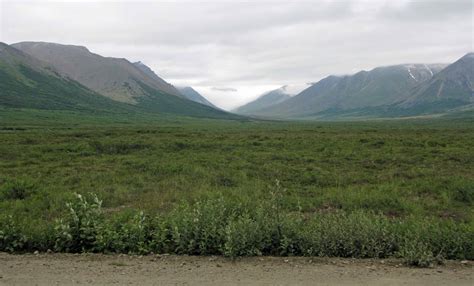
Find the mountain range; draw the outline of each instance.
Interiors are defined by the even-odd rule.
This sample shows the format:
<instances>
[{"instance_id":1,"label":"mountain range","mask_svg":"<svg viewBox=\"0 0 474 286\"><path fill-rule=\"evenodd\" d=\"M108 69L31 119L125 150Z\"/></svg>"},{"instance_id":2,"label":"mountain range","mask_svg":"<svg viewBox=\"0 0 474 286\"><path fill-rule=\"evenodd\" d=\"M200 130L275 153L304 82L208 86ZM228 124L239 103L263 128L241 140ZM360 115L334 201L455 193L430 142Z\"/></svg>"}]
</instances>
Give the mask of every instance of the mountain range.
<instances>
[{"instance_id":1,"label":"mountain range","mask_svg":"<svg viewBox=\"0 0 474 286\"><path fill-rule=\"evenodd\" d=\"M172 93L179 96L195 102L203 104L217 109L217 107L213 104L191 87L187 86L183 87L177 87ZM175 89L175 87L169 84L162 79L158 76L156 74L153 70L143 63L139 61L139 62L132 63L142 71L150 77L156 81L160 82L164 85L168 85L170 89Z\"/></svg>"},{"instance_id":2,"label":"mountain range","mask_svg":"<svg viewBox=\"0 0 474 286\"><path fill-rule=\"evenodd\" d=\"M173 90L172 94L174 94L192 101L218 109L218 108L209 101L190 86L179 87L175 87L166 82L162 79L149 67L143 63L139 61L134 63L133 64L142 71L150 77L155 80L162 83L163 85L167 85Z\"/></svg>"},{"instance_id":3,"label":"mountain range","mask_svg":"<svg viewBox=\"0 0 474 286\"><path fill-rule=\"evenodd\" d=\"M470 105L474 102L474 53L469 53L454 63L450 64L409 64L381 67L376 68L370 71L361 71L353 75L337 76L329 76L315 83L295 96L291 97L279 97L274 100L262 101L262 97L235 110L237 113L270 118L300 119L350 117L390 117L421 115L446 112L452 109ZM259 106L249 112L248 106Z\"/></svg>"},{"instance_id":4,"label":"mountain range","mask_svg":"<svg viewBox=\"0 0 474 286\"><path fill-rule=\"evenodd\" d=\"M198 92L196 90L189 86L185 86L187 87L177 87L177 88L182 95L186 98L193 101L218 109L218 107L217 107L209 101L203 96Z\"/></svg>"},{"instance_id":5,"label":"mountain range","mask_svg":"<svg viewBox=\"0 0 474 286\"><path fill-rule=\"evenodd\" d=\"M459 114L452 116L472 115L474 103L474 53L469 53L452 64L407 64L379 67L370 70L342 76L331 75L315 83L296 86L288 85L265 93L253 101L233 110L237 115L219 109L191 87L175 87L158 76L152 69L142 62L131 62L125 59L106 57L90 52L86 47L42 42L23 42L11 45L0 43L0 107L57 110L76 110L98 113L121 113L172 114L182 116L228 119L243 119L241 115L262 118L289 119L338 119L425 116L449 114Z\"/></svg>"},{"instance_id":6,"label":"mountain range","mask_svg":"<svg viewBox=\"0 0 474 286\"><path fill-rule=\"evenodd\" d=\"M142 112L158 114L172 114L188 116L231 119L242 118L236 115L205 105L189 100L173 86L157 76L154 72L145 65L140 63L132 63L125 59L105 57L92 53L85 47L39 42L22 42L10 46L1 42L0 63L0 105L9 107L51 109L80 109L134 112Z\"/></svg>"},{"instance_id":7,"label":"mountain range","mask_svg":"<svg viewBox=\"0 0 474 286\"><path fill-rule=\"evenodd\" d=\"M274 90L265 93L260 96L255 100L237 108L231 111L239 114L248 115L257 114L261 110L280 103L288 99L297 94L309 86L309 84L305 84L303 85L296 85L292 86L286 85Z\"/></svg>"},{"instance_id":8,"label":"mountain range","mask_svg":"<svg viewBox=\"0 0 474 286\"><path fill-rule=\"evenodd\" d=\"M128 103L137 103L140 97L146 96L146 92L142 86L144 84L154 89L173 95L179 96L180 94L174 87L158 77L154 78L147 72L143 72L143 68L138 67L127 60L122 58L116 58L104 57L90 52L87 48L81 46L65 45L52 43L36 42L21 42L11 46L50 65L60 73L103 95L115 100Z\"/></svg>"}]
</instances>

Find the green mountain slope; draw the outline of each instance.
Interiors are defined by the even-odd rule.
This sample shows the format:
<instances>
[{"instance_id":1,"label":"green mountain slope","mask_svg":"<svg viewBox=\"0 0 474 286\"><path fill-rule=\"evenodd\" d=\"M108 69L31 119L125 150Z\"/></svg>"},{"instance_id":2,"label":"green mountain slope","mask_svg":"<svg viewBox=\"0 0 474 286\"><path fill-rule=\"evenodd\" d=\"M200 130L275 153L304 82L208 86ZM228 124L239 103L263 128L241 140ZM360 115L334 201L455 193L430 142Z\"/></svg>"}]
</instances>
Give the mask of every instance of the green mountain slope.
<instances>
[{"instance_id":1,"label":"green mountain slope","mask_svg":"<svg viewBox=\"0 0 474 286\"><path fill-rule=\"evenodd\" d=\"M442 112L446 110L474 103L474 53L469 53L454 63L450 65L437 74L430 80L418 86L407 99L396 105L398 109L414 110L424 113L437 112Z\"/></svg>"},{"instance_id":2,"label":"green mountain slope","mask_svg":"<svg viewBox=\"0 0 474 286\"><path fill-rule=\"evenodd\" d=\"M258 115L262 116L288 118L298 118L311 117L319 113L337 110L338 112L364 108L368 108L388 105L396 103L406 99L409 95L411 90L423 82L428 80L445 66L440 64L433 65L415 64L410 64L375 68L370 71L362 71L350 76L330 76L321 80L294 97L274 106L260 110Z\"/></svg>"},{"instance_id":3,"label":"green mountain slope","mask_svg":"<svg viewBox=\"0 0 474 286\"><path fill-rule=\"evenodd\" d=\"M85 47L79 46L40 42L22 42L11 45L14 47L38 59L47 63L56 69L61 74L77 81L88 88L114 100L133 104L137 102L137 98L146 95L140 87L139 81L155 89L168 94L179 96L179 92L171 85L162 80L157 80L152 78L127 60L122 58L117 58L105 57L92 53Z\"/></svg>"},{"instance_id":4,"label":"green mountain slope","mask_svg":"<svg viewBox=\"0 0 474 286\"><path fill-rule=\"evenodd\" d=\"M431 116L435 115L453 117L469 117L473 115L472 110L474 102L474 53L468 53L457 61L451 64L433 76L430 80L424 81L408 92L406 98L393 104L375 107L368 107L352 110L327 110L317 115L327 117L355 116L372 117L395 117L418 116Z\"/></svg>"},{"instance_id":5,"label":"green mountain slope","mask_svg":"<svg viewBox=\"0 0 474 286\"><path fill-rule=\"evenodd\" d=\"M285 93L282 88L278 88L280 89L273 90L263 94L255 100L237 108L232 111L238 114L251 115L258 114L260 110L270 107L285 101L291 98L290 94Z\"/></svg>"},{"instance_id":6,"label":"green mountain slope","mask_svg":"<svg viewBox=\"0 0 474 286\"><path fill-rule=\"evenodd\" d=\"M141 109L151 112L166 113L177 114L185 116L230 119L242 119L244 117L230 113L183 98L167 94L152 88L144 84L139 84L146 94L146 96L139 98L137 106Z\"/></svg>"},{"instance_id":7,"label":"green mountain slope","mask_svg":"<svg viewBox=\"0 0 474 286\"><path fill-rule=\"evenodd\" d=\"M30 56L3 43L0 43L0 105L6 107L43 109L66 110L75 110L104 111L108 112L113 111L128 111L131 109L127 105L119 104L88 89L75 81L63 77L43 63Z\"/></svg>"},{"instance_id":8,"label":"green mountain slope","mask_svg":"<svg viewBox=\"0 0 474 286\"><path fill-rule=\"evenodd\" d=\"M29 51L29 54L3 43L2 63L0 65L2 91L0 95L0 105L11 107L51 109L79 109L140 112L156 115L161 114L170 114L195 117L231 119L241 119L242 117L193 102L182 97L176 89L164 81L163 86L170 88L179 94L174 95L157 88L158 83L126 60L105 58L92 54L86 49L82 47L40 43L37 45L30 42L13 45ZM44 52L41 58L51 61L44 61L36 58L31 50ZM84 82L95 87L94 92L73 78ZM99 86L109 91L102 94L95 90L102 90ZM90 58L96 58L97 62L92 62ZM49 52L57 49L58 54ZM128 96L123 100L124 95Z\"/></svg>"},{"instance_id":9,"label":"green mountain slope","mask_svg":"<svg viewBox=\"0 0 474 286\"><path fill-rule=\"evenodd\" d=\"M159 88L155 88L166 93L182 97L182 95L178 89L158 76L152 69L140 61L136 62L132 64L155 82L159 84Z\"/></svg>"},{"instance_id":10,"label":"green mountain slope","mask_svg":"<svg viewBox=\"0 0 474 286\"><path fill-rule=\"evenodd\" d=\"M242 119L242 117L196 103L186 99L157 90L140 81L136 82L143 95L137 98L135 104L128 104L113 100L89 89L76 81L61 74L47 64L29 55L6 44L0 43L0 106L10 108L23 108L57 110L63 110L86 111L98 113L114 113L121 114L125 113L146 114L154 116L164 114L208 118L231 119Z\"/></svg>"},{"instance_id":11,"label":"green mountain slope","mask_svg":"<svg viewBox=\"0 0 474 286\"><path fill-rule=\"evenodd\" d=\"M139 69L152 79L161 83L169 85L171 88L176 89L175 96L177 92L177 95L183 98L202 104L212 107L217 109L217 107L215 106L195 90L191 87L175 87L165 81L156 75L156 73L149 67L143 63L139 61L139 62L132 63Z\"/></svg>"}]
</instances>

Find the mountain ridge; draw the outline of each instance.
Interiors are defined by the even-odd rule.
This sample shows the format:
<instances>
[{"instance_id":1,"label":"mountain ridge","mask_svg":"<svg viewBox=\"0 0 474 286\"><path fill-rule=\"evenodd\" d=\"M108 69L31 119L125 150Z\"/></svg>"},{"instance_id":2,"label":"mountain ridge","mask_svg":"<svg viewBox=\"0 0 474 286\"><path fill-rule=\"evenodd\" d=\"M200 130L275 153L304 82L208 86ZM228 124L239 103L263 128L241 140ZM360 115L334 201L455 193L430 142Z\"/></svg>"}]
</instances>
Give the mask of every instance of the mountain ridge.
<instances>
[{"instance_id":1,"label":"mountain ridge","mask_svg":"<svg viewBox=\"0 0 474 286\"><path fill-rule=\"evenodd\" d=\"M346 111L387 106L398 103L408 98L415 87L424 82L429 80L447 66L446 64L402 64L398 65L377 67L369 71L360 71L352 75L345 75L339 76L331 75L319 81L292 98L271 107L260 110L255 116L285 118L298 118L311 117L321 112L327 112L331 110L337 110L338 113Z\"/></svg>"},{"instance_id":2,"label":"mountain ridge","mask_svg":"<svg viewBox=\"0 0 474 286\"><path fill-rule=\"evenodd\" d=\"M182 96L178 89L158 76L152 69L142 62L138 61L139 62L135 62L132 64L152 79L159 82L164 85L168 87L170 92L172 92L171 94L179 96Z\"/></svg>"},{"instance_id":3,"label":"mountain ridge","mask_svg":"<svg viewBox=\"0 0 474 286\"><path fill-rule=\"evenodd\" d=\"M249 115L253 115L251 114L259 111L259 110L273 106L289 99L303 90L312 85L310 84L306 84L304 85L285 85L277 89L265 92L254 100L236 108L232 110L234 112L238 114Z\"/></svg>"},{"instance_id":4,"label":"mountain ridge","mask_svg":"<svg viewBox=\"0 0 474 286\"><path fill-rule=\"evenodd\" d=\"M123 112L129 112L134 110L129 107L102 96L75 81L63 76L45 63L31 56L4 43L0 43L0 106L16 108L29 108L59 110L75 110L108 112L112 110Z\"/></svg>"},{"instance_id":5,"label":"mountain ridge","mask_svg":"<svg viewBox=\"0 0 474 286\"><path fill-rule=\"evenodd\" d=\"M32 56L49 64L61 73L79 82L90 89L115 100L133 104L137 103L137 98L146 95L138 83L138 80L160 91L173 95L179 95L179 93L167 83L153 80L129 61L123 58L104 57L98 54L92 53L86 48L81 46L67 45L43 42L21 42L10 45Z\"/></svg>"},{"instance_id":6,"label":"mountain ridge","mask_svg":"<svg viewBox=\"0 0 474 286\"><path fill-rule=\"evenodd\" d=\"M32 55L7 44L1 44L0 63L0 106L18 108L56 109L67 110L87 110L95 112L133 112L151 114L171 114L183 116L228 119L243 119L243 117L212 108L181 97L169 94L155 88L139 80L135 81L136 89L141 92L141 96L135 97L133 103L120 101L95 91L75 80L71 75L72 71L65 73L57 70L55 65L37 58ZM139 72L137 68L124 59L118 62L124 64ZM87 49L72 47L77 51L91 56ZM118 59L113 58L115 67ZM54 46L65 47L58 44Z\"/></svg>"},{"instance_id":7,"label":"mountain ridge","mask_svg":"<svg viewBox=\"0 0 474 286\"><path fill-rule=\"evenodd\" d=\"M212 107L218 109L220 109L208 100L202 95L193 88L189 86L185 86L181 87L177 87L178 91L186 98L195 102Z\"/></svg>"}]
</instances>

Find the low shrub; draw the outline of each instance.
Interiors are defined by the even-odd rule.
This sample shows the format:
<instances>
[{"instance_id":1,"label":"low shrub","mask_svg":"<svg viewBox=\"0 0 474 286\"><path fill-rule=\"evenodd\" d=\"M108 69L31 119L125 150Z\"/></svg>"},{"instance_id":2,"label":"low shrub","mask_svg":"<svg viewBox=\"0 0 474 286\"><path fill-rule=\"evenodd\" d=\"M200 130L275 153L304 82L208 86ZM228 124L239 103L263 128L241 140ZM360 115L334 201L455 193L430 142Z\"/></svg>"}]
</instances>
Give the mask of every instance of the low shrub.
<instances>
[{"instance_id":1,"label":"low shrub","mask_svg":"<svg viewBox=\"0 0 474 286\"><path fill-rule=\"evenodd\" d=\"M150 218L142 212L138 212L130 218L129 217L123 218L103 224L99 230L96 239L96 250L103 252L127 253L134 254L132 253L144 254L149 253L151 248L149 243L152 239L152 232L150 228Z\"/></svg>"},{"instance_id":2,"label":"low shrub","mask_svg":"<svg viewBox=\"0 0 474 286\"><path fill-rule=\"evenodd\" d=\"M393 219L380 214L366 211L342 212L309 215L299 212L290 213L281 211L281 195L286 191L278 186L264 202L238 202L227 200L222 197L203 199L192 204L186 203L179 206L167 214L151 218L143 212L131 212L105 217L101 208L102 203L96 195L90 194L86 196L78 195L67 206L68 213L56 222L52 238L44 233L48 229L43 227L35 230L39 235L26 231L27 226L21 226L10 216L0 218L0 251L30 251L36 249L44 250L54 245L54 250L62 252L103 252L147 254L151 252L196 255L223 255L232 257L262 255L297 255L366 258L400 257L409 265L425 267L441 262L445 259L474 259L474 231L472 225L441 219L399 218Z\"/></svg>"},{"instance_id":3,"label":"low shrub","mask_svg":"<svg viewBox=\"0 0 474 286\"><path fill-rule=\"evenodd\" d=\"M199 201L193 206L183 205L170 213L164 230L169 234L169 245L166 247L173 252L179 254L203 255L218 254L221 252L221 246L224 242L224 232L228 217L231 216L231 210L227 208L223 198L213 200Z\"/></svg>"},{"instance_id":4,"label":"low shrub","mask_svg":"<svg viewBox=\"0 0 474 286\"><path fill-rule=\"evenodd\" d=\"M259 224L248 216L243 216L232 220L226 225L225 232L225 240L223 248L223 254L230 257L245 256L262 255L261 249L263 248L264 237Z\"/></svg>"},{"instance_id":5,"label":"low shrub","mask_svg":"<svg viewBox=\"0 0 474 286\"><path fill-rule=\"evenodd\" d=\"M399 252L396 254L403 259L406 265L412 266L425 267L431 267L436 262L442 262L442 256L437 256L435 257L429 246L425 243L418 240L407 240L403 244Z\"/></svg>"},{"instance_id":6,"label":"low shrub","mask_svg":"<svg viewBox=\"0 0 474 286\"><path fill-rule=\"evenodd\" d=\"M341 213L321 215L316 217L310 221L305 232L305 248L303 252L307 255L322 256L352 257L361 258L381 258L391 256L398 249L397 234L392 226L398 222L391 222L386 218L380 215L376 215L372 213L359 211L350 213L341 212Z\"/></svg>"},{"instance_id":7,"label":"low shrub","mask_svg":"<svg viewBox=\"0 0 474 286\"><path fill-rule=\"evenodd\" d=\"M23 251L28 242L28 238L24 235L19 227L17 222L14 220L12 216L5 216L0 218L0 251L5 251L10 252L19 251Z\"/></svg>"},{"instance_id":8,"label":"low shrub","mask_svg":"<svg viewBox=\"0 0 474 286\"><path fill-rule=\"evenodd\" d=\"M135 143L112 142L112 143L108 142L108 143L97 141L92 141L88 143L92 149L98 154L113 155L121 155L128 154L132 152L150 148L151 147L149 144Z\"/></svg>"},{"instance_id":9,"label":"low shrub","mask_svg":"<svg viewBox=\"0 0 474 286\"><path fill-rule=\"evenodd\" d=\"M13 180L5 183L0 189L0 199L9 200L22 200L26 199L37 192L37 188L34 182L27 180Z\"/></svg>"},{"instance_id":10,"label":"low shrub","mask_svg":"<svg viewBox=\"0 0 474 286\"><path fill-rule=\"evenodd\" d=\"M454 199L457 201L472 205L474 202L474 185L471 181L471 183L462 184L458 184L454 189Z\"/></svg>"},{"instance_id":11,"label":"low shrub","mask_svg":"<svg viewBox=\"0 0 474 286\"><path fill-rule=\"evenodd\" d=\"M66 205L68 209L68 214L64 218L56 220L55 231L55 250L65 252L79 252L92 251L96 249L97 237L99 231L103 220L102 209L101 210L102 202L95 194L91 194L88 196L83 196L79 194L76 194L76 199Z\"/></svg>"}]
</instances>

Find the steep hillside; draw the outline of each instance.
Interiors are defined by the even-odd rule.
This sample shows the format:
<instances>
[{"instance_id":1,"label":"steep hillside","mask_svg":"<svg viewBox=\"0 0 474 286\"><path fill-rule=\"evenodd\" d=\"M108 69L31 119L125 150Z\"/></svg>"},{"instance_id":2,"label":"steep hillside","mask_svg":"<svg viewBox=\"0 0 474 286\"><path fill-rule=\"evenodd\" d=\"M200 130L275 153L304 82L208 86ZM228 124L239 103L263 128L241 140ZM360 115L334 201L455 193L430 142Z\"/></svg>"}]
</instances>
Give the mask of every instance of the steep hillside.
<instances>
[{"instance_id":1,"label":"steep hillside","mask_svg":"<svg viewBox=\"0 0 474 286\"><path fill-rule=\"evenodd\" d=\"M396 108L405 109L414 112L420 113L441 112L445 110L474 103L474 53L469 53L464 56L454 63L450 65L434 76L433 78L417 87L411 94L410 97L398 104Z\"/></svg>"},{"instance_id":2,"label":"steep hillside","mask_svg":"<svg viewBox=\"0 0 474 286\"><path fill-rule=\"evenodd\" d=\"M61 76L60 74L46 64L4 43L0 43L0 106L7 107L59 110L82 110L106 112L130 111L129 106L115 102L92 91L75 81Z\"/></svg>"},{"instance_id":3,"label":"steep hillside","mask_svg":"<svg viewBox=\"0 0 474 286\"><path fill-rule=\"evenodd\" d=\"M23 42L11 45L12 46L30 55L51 65L60 73L77 81L87 87L103 95L115 100L128 103L136 103L137 99L145 95L145 91L141 88L141 84L145 84L159 91L174 95L179 95L179 92L169 84L161 80L154 79L145 73L135 65L125 59L104 57L90 52L87 48L81 46L65 45L52 43L36 42Z\"/></svg>"},{"instance_id":4,"label":"steep hillside","mask_svg":"<svg viewBox=\"0 0 474 286\"><path fill-rule=\"evenodd\" d=\"M283 102L293 97L292 96L311 86L308 83L303 85L291 85L293 86L286 85L277 89L267 92L263 94L253 101L250 102L233 110L236 114L250 115L254 115L259 113L263 109L268 108Z\"/></svg>"},{"instance_id":5,"label":"steep hillside","mask_svg":"<svg viewBox=\"0 0 474 286\"><path fill-rule=\"evenodd\" d=\"M182 96L180 92L172 85L168 83L161 78L149 67L143 63L139 61L132 64L144 73L153 80L160 84L161 88L159 89L161 90L168 93L179 96Z\"/></svg>"},{"instance_id":6,"label":"steep hillside","mask_svg":"<svg viewBox=\"0 0 474 286\"><path fill-rule=\"evenodd\" d=\"M376 68L370 71L362 71L350 76L330 76L321 80L299 94L292 98L274 106L260 110L259 115L263 116L289 118L300 118L313 116L321 112L325 112L332 110L339 112L343 112L349 110L389 105L405 100L410 96L412 90L420 84L431 79L433 75L439 72L446 65L440 64L431 65L419 64L407 64L405 65L389 66Z\"/></svg>"},{"instance_id":7,"label":"steep hillside","mask_svg":"<svg viewBox=\"0 0 474 286\"><path fill-rule=\"evenodd\" d=\"M147 95L139 98L137 106L141 109L156 113L168 113L194 117L218 118L227 119L243 119L243 117L233 114L208 106L177 96L171 96L150 87L146 85L142 84L141 87Z\"/></svg>"},{"instance_id":8,"label":"steep hillside","mask_svg":"<svg viewBox=\"0 0 474 286\"><path fill-rule=\"evenodd\" d=\"M175 114L185 116L213 118L236 119L241 117L187 100L171 85L157 77L143 71L144 67L138 67L124 59L106 58L89 52L85 47L64 45L48 43L25 42L12 45L31 57L53 67L57 75L86 89L86 87L107 98L123 107L130 108L138 112ZM70 94L74 90L65 88L63 94ZM4 79L5 84L10 84L11 79ZM37 91L32 86L32 92ZM24 105L28 103L23 100Z\"/></svg>"},{"instance_id":9,"label":"steep hillside","mask_svg":"<svg viewBox=\"0 0 474 286\"><path fill-rule=\"evenodd\" d=\"M214 105L203 96L191 87L179 87L177 88L184 97L195 102L197 102L214 108L218 108Z\"/></svg>"}]
</instances>

